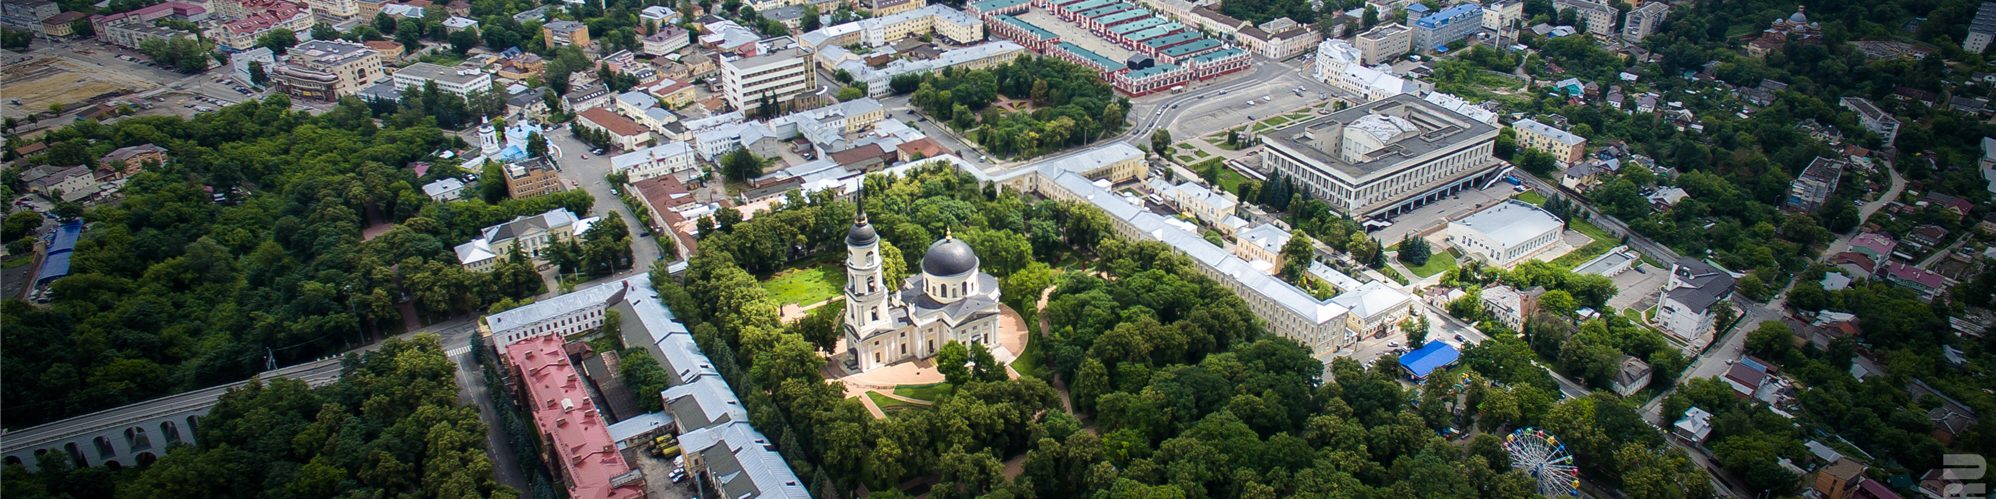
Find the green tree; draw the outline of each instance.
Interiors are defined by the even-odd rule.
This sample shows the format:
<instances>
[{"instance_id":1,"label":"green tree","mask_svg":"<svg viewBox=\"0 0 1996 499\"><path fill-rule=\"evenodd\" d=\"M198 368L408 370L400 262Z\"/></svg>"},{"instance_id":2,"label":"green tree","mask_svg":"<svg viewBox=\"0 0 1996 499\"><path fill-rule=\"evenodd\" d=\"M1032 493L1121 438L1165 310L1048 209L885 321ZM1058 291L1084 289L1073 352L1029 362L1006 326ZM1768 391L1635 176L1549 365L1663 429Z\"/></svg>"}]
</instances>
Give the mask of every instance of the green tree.
<instances>
[{"instance_id":1,"label":"green tree","mask_svg":"<svg viewBox=\"0 0 1996 499\"><path fill-rule=\"evenodd\" d=\"M1403 238L1399 245L1398 259L1404 263L1415 266L1425 265L1432 255L1431 247L1426 240L1409 234Z\"/></svg>"},{"instance_id":2,"label":"green tree","mask_svg":"<svg viewBox=\"0 0 1996 499\"><path fill-rule=\"evenodd\" d=\"M1430 327L1425 315L1419 315L1416 317L1404 320L1399 324L1402 331L1406 336L1407 345L1411 347L1425 344Z\"/></svg>"},{"instance_id":3,"label":"green tree","mask_svg":"<svg viewBox=\"0 0 1996 499\"><path fill-rule=\"evenodd\" d=\"M950 341L944 344L937 353L935 365L938 371L944 375L947 382L957 386L961 386L971 380L971 370L966 364L970 359L968 348L960 342Z\"/></svg>"},{"instance_id":4,"label":"green tree","mask_svg":"<svg viewBox=\"0 0 1996 499\"><path fill-rule=\"evenodd\" d=\"M4 220L0 222L0 240L12 241L28 235L43 224L44 217L31 211L21 210L7 215Z\"/></svg>"},{"instance_id":5,"label":"green tree","mask_svg":"<svg viewBox=\"0 0 1996 499\"><path fill-rule=\"evenodd\" d=\"M1163 128L1160 128L1153 132L1150 138L1151 151L1161 156L1169 154L1172 141L1170 133Z\"/></svg>"},{"instance_id":6,"label":"green tree","mask_svg":"<svg viewBox=\"0 0 1996 499\"><path fill-rule=\"evenodd\" d=\"M761 175L763 161L754 154L745 149L736 149L723 155L721 159L721 167L724 177L732 181L743 182Z\"/></svg>"},{"instance_id":7,"label":"green tree","mask_svg":"<svg viewBox=\"0 0 1996 499\"><path fill-rule=\"evenodd\" d=\"M1302 282L1315 255L1314 240L1307 235L1296 231L1280 250L1279 255L1283 262L1281 268L1281 274L1284 279L1293 282Z\"/></svg>"},{"instance_id":8,"label":"green tree","mask_svg":"<svg viewBox=\"0 0 1996 499\"><path fill-rule=\"evenodd\" d=\"M461 56L479 45L481 41L481 37L477 28L466 28L450 34L448 38L452 51Z\"/></svg>"},{"instance_id":9,"label":"green tree","mask_svg":"<svg viewBox=\"0 0 1996 499\"><path fill-rule=\"evenodd\" d=\"M278 28L269 31L258 37L255 47L267 48L280 55L287 53L288 49L297 43L297 37L290 29Z\"/></svg>"}]
</instances>

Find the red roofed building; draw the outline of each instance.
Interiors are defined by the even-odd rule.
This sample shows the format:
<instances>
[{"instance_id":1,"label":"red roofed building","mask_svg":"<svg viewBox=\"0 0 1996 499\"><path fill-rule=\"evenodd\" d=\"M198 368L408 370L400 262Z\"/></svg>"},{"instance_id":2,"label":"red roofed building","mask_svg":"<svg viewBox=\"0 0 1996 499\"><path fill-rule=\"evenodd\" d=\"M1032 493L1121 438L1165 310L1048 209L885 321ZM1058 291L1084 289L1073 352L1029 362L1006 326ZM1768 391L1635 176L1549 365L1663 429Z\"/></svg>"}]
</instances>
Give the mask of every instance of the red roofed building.
<instances>
[{"instance_id":1,"label":"red roofed building","mask_svg":"<svg viewBox=\"0 0 1996 499\"><path fill-rule=\"evenodd\" d=\"M950 152L931 138L925 137L920 139L903 143L897 146L899 160L904 162L945 155Z\"/></svg>"},{"instance_id":2,"label":"red roofed building","mask_svg":"<svg viewBox=\"0 0 1996 499\"><path fill-rule=\"evenodd\" d=\"M598 411L581 378L564 350L560 335L547 334L520 341L509 346L504 354L511 367L520 400L529 405L543 445L541 451L559 480L564 483L570 497L578 499L632 499L646 497L643 475L623 459L609 433L606 422Z\"/></svg>"},{"instance_id":3,"label":"red roofed building","mask_svg":"<svg viewBox=\"0 0 1996 499\"><path fill-rule=\"evenodd\" d=\"M235 51L249 50L254 47L259 38L265 34L278 29L289 29L296 35L308 32L315 22L310 10L300 4L282 0L244 0L237 2L221 2L223 14L237 17L223 23L210 30L207 35L226 50Z\"/></svg>"},{"instance_id":4,"label":"red roofed building","mask_svg":"<svg viewBox=\"0 0 1996 499\"><path fill-rule=\"evenodd\" d=\"M1941 275L1927 270L1897 262L1888 262L1880 273L1885 281L1914 290L1926 298L1931 299L1947 289L1947 279Z\"/></svg>"},{"instance_id":5,"label":"red roofed building","mask_svg":"<svg viewBox=\"0 0 1996 499\"><path fill-rule=\"evenodd\" d=\"M632 183L650 215L651 220L662 230L672 235L677 242L677 252L680 256L691 255L697 247L695 226L698 219L708 216L720 209L730 209L722 201L702 202L674 176L665 175Z\"/></svg>"},{"instance_id":6,"label":"red roofed building","mask_svg":"<svg viewBox=\"0 0 1996 499\"><path fill-rule=\"evenodd\" d=\"M607 109L598 107L584 110L578 113L577 126L608 132L612 145L624 151L639 150L652 141L649 130L632 120Z\"/></svg>"}]
</instances>

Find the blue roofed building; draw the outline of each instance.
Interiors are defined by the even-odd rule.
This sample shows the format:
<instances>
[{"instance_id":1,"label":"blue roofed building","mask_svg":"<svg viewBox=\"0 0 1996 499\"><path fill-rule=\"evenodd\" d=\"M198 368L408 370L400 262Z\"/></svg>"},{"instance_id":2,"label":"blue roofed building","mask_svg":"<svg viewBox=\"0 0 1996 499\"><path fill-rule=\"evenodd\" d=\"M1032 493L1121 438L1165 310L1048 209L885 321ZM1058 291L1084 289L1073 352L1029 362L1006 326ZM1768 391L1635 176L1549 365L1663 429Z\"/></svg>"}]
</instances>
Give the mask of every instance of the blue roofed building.
<instances>
[{"instance_id":1,"label":"blue roofed building","mask_svg":"<svg viewBox=\"0 0 1996 499\"><path fill-rule=\"evenodd\" d=\"M1401 367L1407 371L1412 379L1420 380L1424 379L1438 369L1451 365L1459 359L1459 351L1452 346L1439 340L1432 340L1420 348L1401 356L1400 361Z\"/></svg>"},{"instance_id":2,"label":"blue roofed building","mask_svg":"<svg viewBox=\"0 0 1996 499\"><path fill-rule=\"evenodd\" d=\"M60 278L65 277L70 274L70 258L83 229L82 221L70 221L58 227L51 236L42 265L36 273L35 286L45 286Z\"/></svg>"}]
</instances>

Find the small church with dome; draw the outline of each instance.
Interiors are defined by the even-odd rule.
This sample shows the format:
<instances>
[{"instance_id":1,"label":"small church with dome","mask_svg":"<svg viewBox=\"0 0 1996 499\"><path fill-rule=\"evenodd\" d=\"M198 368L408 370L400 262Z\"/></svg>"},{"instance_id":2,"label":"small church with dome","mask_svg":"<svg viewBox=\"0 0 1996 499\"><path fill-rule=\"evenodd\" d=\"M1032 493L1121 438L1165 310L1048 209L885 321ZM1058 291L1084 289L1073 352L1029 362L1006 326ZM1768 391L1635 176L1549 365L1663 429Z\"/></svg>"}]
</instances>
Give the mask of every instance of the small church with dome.
<instances>
[{"instance_id":1,"label":"small church with dome","mask_svg":"<svg viewBox=\"0 0 1996 499\"><path fill-rule=\"evenodd\" d=\"M896 289L885 284L878 234L868 222L863 207L846 237L847 246L844 331L845 344L860 373L900 362L934 357L943 345L951 341L997 348L1000 316L998 280L980 269L980 260L968 244L950 234L928 246L920 264L920 273L909 277Z\"/></svg>"}]
</instances>

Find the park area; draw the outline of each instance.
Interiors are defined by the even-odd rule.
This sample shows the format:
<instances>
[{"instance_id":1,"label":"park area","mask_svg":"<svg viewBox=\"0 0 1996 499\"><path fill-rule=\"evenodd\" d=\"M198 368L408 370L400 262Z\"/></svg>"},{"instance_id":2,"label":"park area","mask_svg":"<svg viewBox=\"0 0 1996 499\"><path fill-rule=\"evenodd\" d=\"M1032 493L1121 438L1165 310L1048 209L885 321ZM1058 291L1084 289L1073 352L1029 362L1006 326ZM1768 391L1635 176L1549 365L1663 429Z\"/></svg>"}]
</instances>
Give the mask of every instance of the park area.
<instances>
[{"instance_id":1,"label":"park area","mask_svg":"<svg viewBox=\"0 0 1996 499\"><path fill-rule=\"evenodd\" d=\"M808 262L798 267L782 270L762 282L761 286L777 304L811 305L839 296L846 283L844 270L836 259L822 259Z\"/></svg>"}]
</instances>

